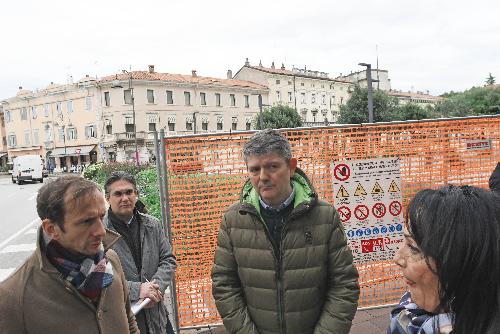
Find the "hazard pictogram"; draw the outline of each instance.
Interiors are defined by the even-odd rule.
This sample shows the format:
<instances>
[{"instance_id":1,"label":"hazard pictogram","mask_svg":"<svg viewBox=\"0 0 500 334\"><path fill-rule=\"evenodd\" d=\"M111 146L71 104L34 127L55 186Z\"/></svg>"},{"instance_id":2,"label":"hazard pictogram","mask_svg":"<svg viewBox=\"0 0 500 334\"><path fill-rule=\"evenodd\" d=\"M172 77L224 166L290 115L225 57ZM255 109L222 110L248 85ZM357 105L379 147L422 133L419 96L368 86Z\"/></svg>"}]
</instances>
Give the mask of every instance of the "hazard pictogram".
<instances>
[{"instance_id":1,"label":"hazard pictogram","mask_svg":"<svg viewBox=\"0 0 500 334\"><path fill-rule=\"evenodd\" d=\"M369 212L369 208L365 205L361 204L355 207L354 213L355 217L359 220L364 220L368 218Z\"/></svg>"},{"instance_id":2,"label":"hazard pictogram","mask_svg":"<svg viewBox=\"0 0 500 334\"><path fill-rule=\"evenodd\" d=\"M367 194L365 190L361 184L359 182L358 185L354 193L354 196L366 196Z\"/></svg>"},{"instance_id":3,"label":"hazard pictogram","mask_svg":"<svg viewBox=\"0 0 500 334\"><path fill-rule=\"evenodd\" d=\"M351 217L351 210L346 206L342 206L337 209L337 210L339 214L340 218L341 221L344 222L348 221Z\"/></svg>"},{"instance_id":4,"label":"hazard pictogram","mask_svg":"<svg viewBox=\"0 0 500 334\"><path fill-rule=\"evenodd\" d=\"M386 212L386 206L382 203L377 203L373 205L372 210L373 215L377 218L381 218L385 216Z\"/></svg>"},{"instance_id":5,"label":"hazard pictogram","mask_svg":"<svg viewBox=\"0 0 500 334\"><path fill-rule=\"evenodd\" d=\"M382 188L378 182L377 180L374 185L371 193L374 194L383 194L384 192Z\"/></svg>"},{"instance_id":6,"label":"hazard pictogram","mask_svg":"<svg viewBox=\"0 0 500 334\"><path fill-rule=\"evenodd\" d=\"M342 181L346 181L350 176L350 168L345 164L339 164L334 167L334 176L337 180Z\"/></svg>"},{"instance_id":7,"label":"hazard pictogram","mask_svg":"<svg viewBox=\"0 0 500 334\"><path fill-rule=\"evenodd\" d=\"M400 192L400 190L395 181L396 180L392 180L392 181L389 187L388 192L391 193Z\"/></svg>"},{"instance_id":8,"label":"hazard pictogram","mask_svg":"<svg viewBox=\"0 0 500 334\"><path fill-rule=\"evenodd\" d=\"M392 201L389 205L389 212L394 216L396 216L400 214L402 210L402 206L400 202L398 201Z\"/></svg>"},{"instance_id":9,"label":"hazard pictogram","mask_svg":"<svg viewBox=\"0 0 500 334\"><path fill-rule=\"evenodd\" d=\"M349 194L343 185L342 184L338 192L337 193L336 198L345 198L349 197Z\"/></svg>"}]
</instances>

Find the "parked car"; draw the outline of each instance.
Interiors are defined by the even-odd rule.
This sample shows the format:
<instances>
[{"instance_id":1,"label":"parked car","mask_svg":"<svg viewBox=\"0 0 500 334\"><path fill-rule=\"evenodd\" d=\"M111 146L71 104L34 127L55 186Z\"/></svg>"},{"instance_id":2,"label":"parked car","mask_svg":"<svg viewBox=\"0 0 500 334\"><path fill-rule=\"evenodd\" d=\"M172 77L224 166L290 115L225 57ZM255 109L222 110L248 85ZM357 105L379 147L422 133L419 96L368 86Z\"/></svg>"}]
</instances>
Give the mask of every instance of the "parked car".
<instances>
[{"instance_id":1,"label":"parked car","mask_svg":"<svg viewBox=\"0 0 500 334\"><path fill-rule=\"evenodd\" d=\"M36 181L43 182L43 161L39 155L25 155L17 157L13 160L13 164L12 181L14 183L22 184L26 181Z\"/></svg>"}]
</instances>

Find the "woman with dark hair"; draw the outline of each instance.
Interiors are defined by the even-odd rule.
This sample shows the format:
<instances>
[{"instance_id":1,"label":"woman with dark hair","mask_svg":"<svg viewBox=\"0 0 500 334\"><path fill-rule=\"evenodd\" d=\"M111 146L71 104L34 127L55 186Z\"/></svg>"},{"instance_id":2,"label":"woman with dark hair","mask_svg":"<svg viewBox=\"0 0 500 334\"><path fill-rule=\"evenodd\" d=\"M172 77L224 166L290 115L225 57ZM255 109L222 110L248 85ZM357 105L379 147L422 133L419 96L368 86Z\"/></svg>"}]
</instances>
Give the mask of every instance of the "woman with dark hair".
<instances>
[{"instance_id":1,"label":"woman with dark hair","mask_svg":"<svg viewBox=\"0 0 500 334\"><path fill-rule=\"evenodd\" d=\"M446 186L436 190L422 190L413 198L408 207L405 220L405 241L395 257L395 262L401 269L408 287L399 304L391 313L391 323L387 334L419 334L442 333L465 334L500 334L500 292L499 288L500 280L500 204L491 191L469 186Z\"/></svg>"}]
</instances>

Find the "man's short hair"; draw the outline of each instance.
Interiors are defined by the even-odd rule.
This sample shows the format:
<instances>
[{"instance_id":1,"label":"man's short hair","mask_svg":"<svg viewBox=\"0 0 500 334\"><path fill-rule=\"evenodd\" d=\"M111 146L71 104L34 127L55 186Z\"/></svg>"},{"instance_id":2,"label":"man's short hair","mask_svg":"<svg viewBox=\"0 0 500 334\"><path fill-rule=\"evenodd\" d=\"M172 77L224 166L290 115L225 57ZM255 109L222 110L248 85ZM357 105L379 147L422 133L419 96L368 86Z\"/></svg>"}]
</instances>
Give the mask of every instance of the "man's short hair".
<instances>
[{"instance_id":1,"label":"man's short hair","mask_svg":"<svg viewBox=\"0 0 500 334\"><path fill-rule=\"evenodd\" d=\"M104 190L107 197L109 194L109 189L112 184L118 181L123 180L128 182L132 184L135 190L137 190L136 182L134 176L124 171L115 171L111 173L111 174L106 180L104 187Z\"/></svg>"},{"instance_id":2,"label":"man's short hair","mask_svg":"<svg viewBox=\"0 0 500 334\"><path fill-rule=\"evenodd\" d=\"M272 129L265 129L267 130L260 131L254 134L245 144L243 150L243 156L246 163L248 158L249 157L255 155L265 155L271 153L276 153L286 160L286 162L289 163L292 157L291 145L285 137L281 133L276 130Z\"/></svg>"},{"instance_id":3,"label":"man's short hair","mask_svg":"<svg viewBox=\"0 0 500 334\"><path fill-rule=\"evenodd\" d=\"M99 186L95 183L80 176L72 175L67 176L62 176L46 183L39 189L37 197L37 212L41 220L48 219L57 224L63 232L64 230L64 218L66 210L66 205L71 202L75 203L82 198L93 195L91 194L96 191L102 192Z\"/></svg>"}]
</instances>

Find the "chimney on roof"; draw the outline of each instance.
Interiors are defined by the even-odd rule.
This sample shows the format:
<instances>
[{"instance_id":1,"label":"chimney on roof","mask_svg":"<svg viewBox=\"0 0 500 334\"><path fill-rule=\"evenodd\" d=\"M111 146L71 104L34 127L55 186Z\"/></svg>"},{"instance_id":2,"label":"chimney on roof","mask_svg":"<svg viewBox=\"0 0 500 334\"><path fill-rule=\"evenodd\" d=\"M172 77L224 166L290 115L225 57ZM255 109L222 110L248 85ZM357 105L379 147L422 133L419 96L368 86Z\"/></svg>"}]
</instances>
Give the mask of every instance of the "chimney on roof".
<instances>
[{"instance_id":1,"label":"chimney on roof","mask_svg":"<svg viewBox=\"0 0 500 334\"><path fill-rule=\"evenodd\" d=\"M24 88L21 86L19 86L18 89L21 90Z\"/></svg>"},{"instance_id":2,"label":"chimney on roof","mask_svg":"<svg viewBox=\"0 0 500 334\"><path fill-rule=\"evenodd\" d=\"M227 72L227 79L232 79L233 78L232 75L232 70L229 69Z\"/></svg>"},{"instance_id":3,"label":"chimney on roof","mask_svg":"<svg viewBox=\"0 0 500 334\"><path fill-rule=\"evenodd\" d=\"M197 75L196 70L192 70L192 77L197 77Z\"/></svg>"},{"instance_id":4,"label":"chimney on roof","mask_svg":"<svg viewBox=\"0 0 500 334\"><path fill-rule=\"evenodd\" d=\"M259 62L259 67L263 67L261 60Z\"/></svg>"},{"instance_id":5,"label":"chimney on roof","mask_svg":"<svg viewBox=\"0 0 500 334\"><path fill-rule=\"evenodd\" d=\"M245 66L250 66L249 59L247 58L246 57Z\"/></svg>"},{"instance_id":6,"label":"chimney on roof","mask_svg":"<svg viewBox=\"0 0 500 334\"><path fill-rule=\"evenodd\" d=\"M429 95L429 90L426 90L426 94Z\"/></svg>"},{"instance_id":7,"label":"chimney on roof","mask_svg":"<svg viewBox=\"0 0 500 334\"><path fill-rule=\"evenodd\" d=\"M149 69L149 73L154 73L155 72L154 69L154 65L148 65Z\"/></svg>"},{"instance_id":8,"label":"chimney on roof","mask_svg":"<svg viewBox=\"0 0 500 334\"><path fill-rule=\"evenodd\" d=\"M90 76L87 74L84 76L87 78Z\"/></svg>"},{"instance_id":9,"label":"chimney on roof","mask_svg":"<svg viewBox=\"0 0 500 334\"><path fill-rule=\"evenodd\" d=\"M281 70L285 70L285 66L284 63L282 63L281 68Z\"/></svg>"},{"instance_id":10,"label":"chimney on roof","mask_svg":"<svg viewBox=\"0 0 500 334\"><path fill-rule=\"evenodd\" d=\"M274 60L271 65L271 68L274 69L275 69L275 65Z\"/></svg>"}]
</instances>

